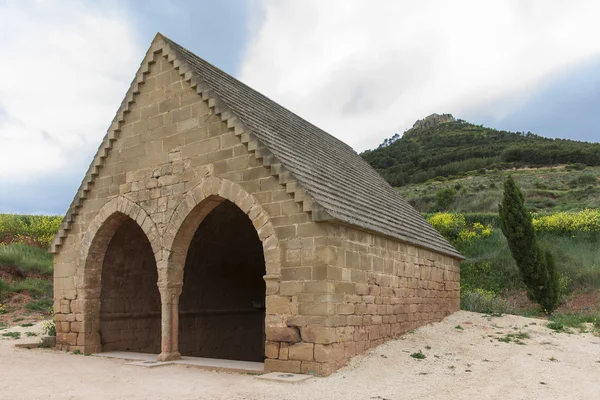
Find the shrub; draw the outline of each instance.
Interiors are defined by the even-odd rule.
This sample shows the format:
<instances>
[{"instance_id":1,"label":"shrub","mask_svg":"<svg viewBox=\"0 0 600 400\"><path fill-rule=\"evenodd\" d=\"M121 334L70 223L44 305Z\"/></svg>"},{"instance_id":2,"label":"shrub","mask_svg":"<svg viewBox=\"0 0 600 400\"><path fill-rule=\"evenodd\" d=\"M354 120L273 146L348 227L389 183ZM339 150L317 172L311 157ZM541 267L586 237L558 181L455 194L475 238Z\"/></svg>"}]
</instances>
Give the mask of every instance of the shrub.
<instances>
[{"instance_id":1,"label":"shrub","mask_svg":"<svg viewBox=\"0 0 600 400\"><path fill-rule=\"evenodd\" d=\"M449 187L438 190L436 194L436 201L438 206L440 210L447 210L454 200L456 193L456 189Z\"/></svg>"},{"instance_id":2,"label":"shrub","mask_svg":"<svg viewBox=\"0 0 600 400\"><path fill-rule=\"evenodd\" d=\"M595 234L600 233L600 209L586 209L579 212L563 212L555 213L550 215L534 216L532 220L533 225L536 231L557 234L569 235L573 236L577 234Z\"/></svg>"},{"instance_id":3,"label":"shrub","mask_svg":"<svg viewBox=\"0 0 600 400\"><path fill-rule=\"evenodd\" d=\"M49 246L62 221L62 217L58 216L28 215L8 214L0 214L0 240L6 236L11 236L11 242L32 244L45 248Z\"/></svg>"},{"instance_id":4,"label":"shrub","mask_svg":"<svg viewBox=\"0 0 600 400\"><path fill-rule=\"evenodd\" d=\"M578 186L593 185L597 185L598 183L598 178L596 175L592 174L583 174L572 180L570 183L571 186Z\"/></svg>"},{"instance_id":5,"label":"shrub","mask_svg":"<svg viewBox=\"0 0 600 400\"><path fill-rule=\"evenodd\" d=\"M45 334L49 336L56 336L56 327L54 317L53 308L51 307L50 309L51 319L42 321L42 328Z\"/></svg>"},{"instance_id":6,"label":"shrub","mask_svg":"<svg viewBox=\"0 0 600 400\"><path fill-rule=\"evenodd\" d=\"M581 171L586 169L586 165L582 163L576 163L574 164L569 164L564 168L567 170L574 170Z\"/></svg>"},{"instance_id":7,"label":"shrub","mask_svg":"<svg viewBox=\"0 0 600 400\"><path fill-rule=\"evenodd\" d=\"M436 213L429 218L428 221L431 225L447 239L451 241L458 239L460 232L466 228L466 221L464 215L460 214L442 213Z\"/></svg>"},{"instance_id":8,"label":"shrub","mask_svg":"<svg viewBox=\"0 0 600 400\"><path fill-rule=\"evenodd\" d=\"M460 297L461 301L461 309L469 311L484 313L489 314L508 313L512 311L512 308L508 302L497 295L493 292L478 288L473 290L461 288L461 293Z\"/></svg>"},{"instance_id":9,"label":"shrub","mask_svg":"<svg viewBox=\"0 0 600 400\"><path fill-rule=\"evenodd\" d=\"M515 260L527 289L529 299L539 304L545 312L550 313L558 306L559 298L559 277L553 257L549 251L542 251L536 240L535 232L531 217L525 208L523 194L510 175L506 180L504 186L504 196L499 211L502 231L506 237L512 254Z\"/></svg>"},{"instance_id":10,"label":"shrub","mask_svg":"<svg viewBox=\"0 0 600 400\"><path fill-rule=\"evenodd\" d=\"M475 222L471 225L467 225L465 217L463 214L442 213L437 213L428 218L429 223L448 240L456 244L469 244L473 239L489 237L492 232L491 226L485 226L479 222Z\"/></svg>"},{"instance_id":11,"label":"shrub","mask_svg":"<svg viewBox=\"0 0 600 400\"><path fill-rule=\"evenodd\" d=\"M471 225L478 222L484 225L488 225L494 227L500 227L499 217L497 213L485 212L481 212L479 213L464 213L465 219L467 224Z\"/></svg>"}]
</instances>

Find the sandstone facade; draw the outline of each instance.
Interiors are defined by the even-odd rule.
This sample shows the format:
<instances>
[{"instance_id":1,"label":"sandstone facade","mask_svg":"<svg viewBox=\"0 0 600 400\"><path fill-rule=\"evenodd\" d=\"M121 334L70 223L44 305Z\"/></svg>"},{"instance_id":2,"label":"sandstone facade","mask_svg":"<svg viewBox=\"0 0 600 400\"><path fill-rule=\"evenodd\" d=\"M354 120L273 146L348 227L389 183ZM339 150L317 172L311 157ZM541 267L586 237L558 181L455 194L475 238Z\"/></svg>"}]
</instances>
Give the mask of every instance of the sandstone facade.
<instances>
[{"instance_id":1,"label":"sandstone facade","mask_svg":"<svg viewBox=\"0 0 600 400\"><path fill-rule=\"evenodd\" d=\"M55 254L55 315L58 347L88 353L115 350L157 353L161 361L187 355L264 361L266 370L328 375L346 363L353 356L416 327L440 319L459 308L459 256L425 248L333 220L318 221L315 201L281 165L267 163L252 136L230 120L231 116L214 108L220 105L209 96L199 95L195 80L166 49L162 36L156 38L51 248Z\"/></svg>"}]
</instances>

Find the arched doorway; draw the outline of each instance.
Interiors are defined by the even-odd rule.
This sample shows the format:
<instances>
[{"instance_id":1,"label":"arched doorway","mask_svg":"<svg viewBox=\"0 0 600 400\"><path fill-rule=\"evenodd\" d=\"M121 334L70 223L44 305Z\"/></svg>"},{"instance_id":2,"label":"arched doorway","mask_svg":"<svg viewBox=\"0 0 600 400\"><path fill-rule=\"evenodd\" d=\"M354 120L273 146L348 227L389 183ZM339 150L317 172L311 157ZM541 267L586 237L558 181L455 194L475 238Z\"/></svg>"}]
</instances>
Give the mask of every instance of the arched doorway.
<instances>
[{"instance_id":1,"label":"arched doorway","mask_svg":"<svg viewBox=\"0 0 600 400\"><path fill-rule=\"evenodd\" d=\"M129 351L159 354L161 342L161 300L157 285L158 275L153 249L145 233L135 221L122 213L116 213L106 220L98 235L104 240L95 240L95 247L104 247L104 250L97 248L90 252L91 257L100 252L104 251L103 259L97 261L101 268L99 333L102 351Z\"/></svg>"},{"instance_id":2,"label":"arched doorway","mask_svg":"<svg viewBox=\"0 0 600 400\"><path fill-rule=\"evenodd\" d=\"M200 204L189 215L205 214L197 208L209 207L213 209L202 220L194 233L188 248L185 262L182 293L179 299L179 351L184 356L228 359L264 362L265 284L265 263L262 243L250 219L240 208L230 201L212 197L210 201L212 205Z\"/></svg>"}]
</instances>

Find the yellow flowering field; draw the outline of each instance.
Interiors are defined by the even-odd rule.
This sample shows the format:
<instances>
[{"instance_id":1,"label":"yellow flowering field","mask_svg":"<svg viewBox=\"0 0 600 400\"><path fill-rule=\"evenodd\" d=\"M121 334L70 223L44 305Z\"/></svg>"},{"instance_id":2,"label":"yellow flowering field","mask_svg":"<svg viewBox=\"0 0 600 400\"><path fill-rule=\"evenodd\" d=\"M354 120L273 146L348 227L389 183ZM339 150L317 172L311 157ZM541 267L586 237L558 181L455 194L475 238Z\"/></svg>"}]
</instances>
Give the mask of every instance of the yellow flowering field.
<instances>
[{"instance_id":1,"label":"yellow flowering field","mask_svg":"<svg viewBox=\"0 0 600 400\"><path fill-rule=\"evenodd\" d=\"M489 237L492 232L492 227L489 225L484 225L479 222L475 222L469 225L466 221L465 215L452 213L436 213L428 218L427 221L445 237L451 241L458 243L470 243L473 239Z\"/></svg>"},{"instance_id":2,"label":"yellow flowering field","mask_svg":"<svg viewBox=\"0 0 600 400\"><path fill-rule=\"evenodd\" d=\"M533 224L537 232L543 232L574 235L578 233L600 233L600 209L585 209L578 212L560 212L549 215L533 216Z\"/></svg>"}]
</instances>

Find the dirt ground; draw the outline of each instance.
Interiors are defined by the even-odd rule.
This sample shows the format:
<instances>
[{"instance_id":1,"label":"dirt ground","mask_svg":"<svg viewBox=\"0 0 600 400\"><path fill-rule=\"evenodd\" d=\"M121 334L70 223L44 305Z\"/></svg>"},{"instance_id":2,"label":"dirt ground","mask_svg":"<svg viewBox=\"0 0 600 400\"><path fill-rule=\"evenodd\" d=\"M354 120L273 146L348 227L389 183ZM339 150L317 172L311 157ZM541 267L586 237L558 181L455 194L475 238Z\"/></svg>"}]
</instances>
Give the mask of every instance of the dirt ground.
<instances>
[{"instance_id":1,"label":"dirt ground","mask_svg":"<svg viewBox=\"0 0 600 400\"><path fill-rule=\"evenodd\" d=\"M588 333L556 333L545 327L545 321L516 316L486 317L480 314L461 311L438 323L424 327L379 347L353 360L350 365L327 378L315 378L296 384L261 381L250 375L217 372L173 365L149 369L124 365L125 361L95 357L90 357L40 349L28 350L15 348L14 343L34 341L35 337L0 340L0 399L229 399L389 399L598 399L600 395L600 338ZM526 333L531 337L520 339L524 344L502 342L497 339L521 332ZM41 332L41 326L0 330L0 334L10 331ZM422 360L413 359L410 354L420 351L427 357Z\"/></svg>"}]
</instances>

